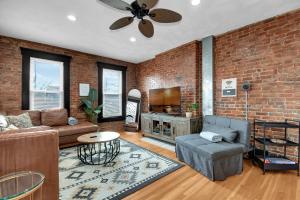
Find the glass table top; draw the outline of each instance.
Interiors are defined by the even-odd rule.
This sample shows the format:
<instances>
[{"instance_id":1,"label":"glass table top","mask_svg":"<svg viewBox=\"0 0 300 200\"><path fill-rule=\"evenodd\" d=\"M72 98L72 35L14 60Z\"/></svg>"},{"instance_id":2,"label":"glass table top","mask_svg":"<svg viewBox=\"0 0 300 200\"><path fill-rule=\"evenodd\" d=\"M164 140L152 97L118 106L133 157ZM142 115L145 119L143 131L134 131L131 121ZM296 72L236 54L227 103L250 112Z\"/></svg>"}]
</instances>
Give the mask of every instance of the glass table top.
<instances>
[{"instance_id":1,"label":"glass table top","mask_svg":"<svg viewBox=\"0 0 300 200\"><path fill-rule=\"evenodd\" d=\"M0 200L12 199L13 198L18 197L26 193L31 191L40 186L43 182L45 178L46 177L42 174L37 172L28 171L24 171L26 172L21 172L13 173L0 177Z\"/></svg>"}]
</instances>

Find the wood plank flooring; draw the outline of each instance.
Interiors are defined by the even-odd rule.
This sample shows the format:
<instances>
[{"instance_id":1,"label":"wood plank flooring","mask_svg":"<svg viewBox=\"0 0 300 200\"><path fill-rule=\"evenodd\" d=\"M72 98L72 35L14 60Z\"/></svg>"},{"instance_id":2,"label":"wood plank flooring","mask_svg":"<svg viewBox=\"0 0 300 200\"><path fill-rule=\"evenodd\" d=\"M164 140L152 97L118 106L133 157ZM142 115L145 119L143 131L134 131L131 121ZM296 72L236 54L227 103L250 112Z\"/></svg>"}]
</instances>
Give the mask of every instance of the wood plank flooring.
<instances>
[{"instance_id":1,"label":"wood plank flooring","mask_svg":"<svg viewBox=\"0 0 300 200\"><path fill-rule=\"evenodd\" d=\"M242 174L227 178L225 181L212 182L188 166L186 166L160 179L125 198L127 200L300 200L300 179L294 171L290 172L269 172L263 175L261 170L257 167L252 165L249 160L244 160L244 170ZM122 138L143 147L172 159L176 159L175 153L170 151L140 140L141 136L141 133L136 134L125 132L121 133Z\"/></svg>"}]
</instances>

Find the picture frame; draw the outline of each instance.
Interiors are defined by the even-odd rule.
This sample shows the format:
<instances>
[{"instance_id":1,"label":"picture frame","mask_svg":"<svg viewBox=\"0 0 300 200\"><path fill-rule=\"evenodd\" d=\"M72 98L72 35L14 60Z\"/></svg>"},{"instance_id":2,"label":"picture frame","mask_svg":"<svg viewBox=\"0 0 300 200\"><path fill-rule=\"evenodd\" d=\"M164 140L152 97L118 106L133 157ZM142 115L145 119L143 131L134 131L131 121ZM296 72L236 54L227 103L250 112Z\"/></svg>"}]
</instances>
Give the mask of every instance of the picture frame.
<instances>
[{"instance_id":1,"label":"picture frame","mask_svg":"<svg viewBox=\"0 0 300 200\"><path fill-rule=\"evenodd\" d=\"M236 97L237 95L237 78L231 78L229 79L223 79L222 82L222 97Z\"/></svg>"},{"instance_id":2,"label":"picture frame","mask_svg":"<svg viewBox=\"0 0 300 200\"><path fill-rule=\"evenodd\" d=\"M87 97L89 95L90 85L90 84L83 83L79 83L79 96L82 97Z\"/></svg>"}]
</instances>

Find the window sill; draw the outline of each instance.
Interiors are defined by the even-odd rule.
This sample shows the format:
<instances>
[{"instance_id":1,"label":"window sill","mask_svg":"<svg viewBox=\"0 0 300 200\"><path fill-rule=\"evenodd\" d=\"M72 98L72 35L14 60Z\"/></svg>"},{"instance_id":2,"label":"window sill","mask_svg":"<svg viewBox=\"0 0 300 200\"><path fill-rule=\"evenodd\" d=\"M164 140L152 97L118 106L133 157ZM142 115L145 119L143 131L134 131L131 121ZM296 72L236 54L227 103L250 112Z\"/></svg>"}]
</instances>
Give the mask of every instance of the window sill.
<instances>
[{"instance_id":1,"label":"window sill","mask_svg":"<svg viewBox=\"0 0 300 200\"><path fill-rule=\"evenodd\" d=\"M98 123L107 122L123 121L125 120L125 117L121 116L118 116L118 117L103 118L98 119Z\"/></svg>"}]
</instances>

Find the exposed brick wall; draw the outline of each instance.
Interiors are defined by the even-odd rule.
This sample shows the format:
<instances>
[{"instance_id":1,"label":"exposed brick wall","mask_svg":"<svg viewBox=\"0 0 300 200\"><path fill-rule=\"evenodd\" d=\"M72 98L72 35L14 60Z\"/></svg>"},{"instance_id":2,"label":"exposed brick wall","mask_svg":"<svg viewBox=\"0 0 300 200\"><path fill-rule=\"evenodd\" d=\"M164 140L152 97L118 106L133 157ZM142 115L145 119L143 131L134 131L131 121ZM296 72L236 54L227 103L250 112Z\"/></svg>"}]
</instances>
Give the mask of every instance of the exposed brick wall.
<instances>
[{"instance_id":1,"label":"exposed brick wall","mask_svg":"<svg viewBox=\"0 0 300 200\"><path fill-rule=\"evenodd\" d=\"M194 97L198 103L200 102L199 89L199 78L200 77L199 63L201 63L199 43L197 40L192 42L168 51L158 55L153 59L139 64L137 68L137 84L138 88L142 91L142 111L147 113L148 109L148 105L149 89L163 88L167 88L181 86L181 108L184 113L186 109L186 103L190 103L194 102Z\"/></svg>"},{"instance_id":2,"label":"exposed brick wall","mask_svg":"<svg viewBox=\"0 0 300 200\"><path fill-rule=\"evenodd\" d=\"M249 94L249 118L252 122L255 119L282 121L286 118L300 120L300 9L292 12L257 23L242 28L216 37L215 46L215 111L217 115L229 116L236 118L244 118L245 94L241 88L242 83L247 80L251 82L252 88ZM228 78L238 78L238 96L230 98L222 98L221 91L221 80ZM292 140L297 141L299 136L294 132L290 132L289 136ZM288 149L290 155L296 155L296 149ZM271 134L278 137L278 131ZM283 151L277 148L276 151Z\"/></svg>"},{"instance_id":3,"label":"exposed brick wall","mask_svg":"<svg viewBox=\"0 0 300 200\"><path fill-rule=\"evenodd\" d=\"M242 83L247 80L251 82L252 88L249 94L249 118L252 122L254 118L266 120L283 120L286 118L291 119L300 120L300 9L292 12L257 23L217 36L215 42L215 114L236 118L245 118L245 94L241 88ZM149 89L164 87L182 86L182 109L185 110L185 103L193 101L195 87L197 87L196 94L201 103L201 95L198 91L201 81L201 73L198 69L201 51L198 47L198 42L193 42L188 44L181 46L159 55L154 59L139 64L137 70L137 85L143 94L143 111L148 111L148 101ZM221 81L228 78L238 78L238 93L237 97L223 98L221 94ZM288 137L295 142L299 139L296 132L290 130ZM289 148L287 153L291 156L296 156L296 149ZM279 147L271 150L278 152L283 152ZM280 136L277 131L273 131L272 136Z\"/></svg>"},{"instance_id":4,"label":"exposed brick wall","mask_svg":"<svg viewBox=\"0 0 300 200\"><path fill-rule=\"evenodd\" d=\"M135 75L136 65L134 64L116 60L99 56L93 55L56 47L22 40L0 36L0 110L17 109L21 109L21 92L22 56L20 51L20 47L30 48L47 52L73 56L70 65L70 90L71 94L70 101L71 115L81 119L81 118L85 118L85 114L78 109L80 103L79 92L79 83L89 83L92 87L97 88L98 84L97 69L96 63L97 61L115 64L123 65L128 67L127 78L127 91L136 87L136 80ZM122 129L123 122L116 122L112 123L101 123L101 127L110 130Z\"/></svg>"}]
</instances>

